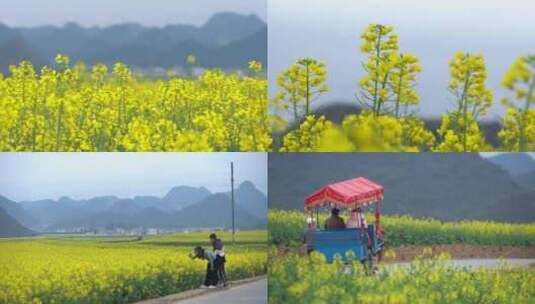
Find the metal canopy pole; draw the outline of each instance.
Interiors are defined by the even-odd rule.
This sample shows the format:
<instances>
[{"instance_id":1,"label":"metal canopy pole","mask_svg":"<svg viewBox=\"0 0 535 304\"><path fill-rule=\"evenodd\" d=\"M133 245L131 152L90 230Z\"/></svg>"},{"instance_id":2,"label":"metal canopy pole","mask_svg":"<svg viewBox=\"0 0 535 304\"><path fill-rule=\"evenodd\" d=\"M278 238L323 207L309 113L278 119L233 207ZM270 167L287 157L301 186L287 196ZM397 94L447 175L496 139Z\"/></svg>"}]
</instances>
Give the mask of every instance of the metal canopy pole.
<instances>
[{"instance_id":1,"label":"metal canopy pole","mask_svg":"<svg viewBox=\"0 0 535 304\"><path fill-rule=\"evenodd\" d=\"M315 209L316 213L316 226L318 230L320 230L320 226L321 227L319 223L318 207L316 205Z\"/></svg>"},{"instance_id":2,"label":"metal canopy pole","mask_svg":"<svg viewBox=\"0 0 535 304\"><path fill-rule=\"evenodd\" d=\"M378 200L375 207L375 214L376 228L377 232L379 230L380 220L380 206L381 200Z\"/></svg>"}]
</instances>

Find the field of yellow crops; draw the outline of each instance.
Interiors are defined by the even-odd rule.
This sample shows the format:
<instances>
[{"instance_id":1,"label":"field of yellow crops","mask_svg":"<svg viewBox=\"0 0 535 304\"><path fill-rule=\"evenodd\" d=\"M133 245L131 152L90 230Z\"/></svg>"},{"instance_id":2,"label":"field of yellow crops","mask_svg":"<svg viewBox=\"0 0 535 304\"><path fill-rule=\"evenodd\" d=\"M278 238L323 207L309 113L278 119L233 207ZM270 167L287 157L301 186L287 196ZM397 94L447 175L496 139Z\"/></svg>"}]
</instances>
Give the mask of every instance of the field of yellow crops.
<instances>
[{"instance_id":1,"label":"field of yellow crops","mask_svg":"<svg viewBox=\"0 0 535 304\"><path fill-rule=\"evenodd\" d=\"M207 233L191 233L149 237L139 240L135 237L47 237L0 240L0 303L127 303L149 298L157 297L198 287L203 281L206 269L206 262L190 259L187 254L198 244L210 249ZM255 276L266 273L267 254L266 249L266 231L238 232L236 244L231 246L229 233L222 233L221 237L225 241L227 256L227 276L232 280Z\"/></svg>"},{"instance_id":2,"label":"field of yellow crops","mask_svg":"<svg viewBox=\"0 0 535 304\"><path fill-rule=\"evenodd\" d=\"M237 73L228 74L218 70L209 70L197 77L169 75L167 79L154 80L136 75L124 64L118 63L109 69L104 65L95 65L90 69L81 64L71 65L67 56L57 55L55 69L47 67L37 72L29 61L13 66L7 76L0 76L0 151L266 151L271 144L271 130L268 122L267 97L267 80L259 75L260 63L250 62L250 76L244 76Z\"/></svg>"},{"instance_id":3,"label":"field of yellow crops","mask_svg":"<svg viewBox=\"0 0 535 304\"><path fill-rule=\"evenodd\" d=\"M512 269L504 265L497 269L453 269L446 264L447 257L441 256L430 259L417 258L409 266L380 266L378 273L374 275L366 275L358 261L347 266L338 261L327 265L322 255L314 253L309 257L292 255L270 259L268 274L269 276L268 287L270 303L420 303L501 303L522 304L535 303L535 271L531 269Z\"/></svg>"},{"instance_id":4,"label":"field of yellow crops","mask_svg":"<svg viewBox=\"0 0 535 304\"><path fill-rule=\"evenodd\" d=\"M385 228L387 242L390 246L407 245L431 245L460 243L476 245L490 245L535 246L535 223L523 224L514 224L483 221L468 221L445 223L432 219L419 219L406 216L383 216L380 224ZM298 245L302 242L304 230L306 226L306 213L295 211L271 210L268 213L268 219L269 243L274 244ZM320 219L320 225L325 220L325 214ZM369 219L374 218L370 214Z\"/></svg>"}]
</instances>

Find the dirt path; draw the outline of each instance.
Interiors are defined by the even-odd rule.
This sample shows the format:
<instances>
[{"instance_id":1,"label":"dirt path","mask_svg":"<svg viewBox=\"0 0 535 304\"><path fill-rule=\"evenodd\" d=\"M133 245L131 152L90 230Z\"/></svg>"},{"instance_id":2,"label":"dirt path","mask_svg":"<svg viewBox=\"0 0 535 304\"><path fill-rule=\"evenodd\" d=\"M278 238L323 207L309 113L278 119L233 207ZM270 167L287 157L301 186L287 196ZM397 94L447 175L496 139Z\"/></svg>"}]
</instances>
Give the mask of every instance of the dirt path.
<instances>
[{"instance_id":1,"label":"dirt path","mask_svg":"<svg viewBox=\"0 0 535 304\"><path fill-rule=\"evenodd\" d=\"M416 256L421 255L425 248L431 248L433 253L434 254L447 253L454 259L488 259L492 258L531 259L535 258L535 247L497 246L482 246L459 244L454 244L450 245L418 246L403 246L392 248L386 248L395 251L395 261L410 261Z\"/></svg>"},{"instance_id":2,"label":"dirt path","mask_svg":"<svg viewBox=\"0 0 535 304\"><path fill-rule=\"evenodd\" d=\"M482 259L478 258L476 259L457 259L446 261L446 265L457 268L477 268L481 267L488 268L498 268L501 262L505 262L509 267L535 267L535 259ZM401 266L406 266L410 265L410 262L403 262L399 263L393 263L386 266L389 267L398 265Z\"/></svg>"},{"instance_id":3,"label":"dirt path","mask_svg":"<svg viewBox=\"0 0 535 304\"><path fill-rule=\"evenodd\" d=\"M497 259L501 258L520 259L535 259L535 247L522 246L488 246L478 245L456 244L450 244L448 245L438 245L418 246L414 245L394 247L386 247L386 251L394 251L394 257L385 254L385 262L399 262L410 261L415 257L421 255L427 249L431 249L432 255L437 255L443 253L447 253L453 259ZM306 255L306 248L277 247L277 255L284 256L292 252L297 252L302 255Z\"/></svg>"}]
</instances>

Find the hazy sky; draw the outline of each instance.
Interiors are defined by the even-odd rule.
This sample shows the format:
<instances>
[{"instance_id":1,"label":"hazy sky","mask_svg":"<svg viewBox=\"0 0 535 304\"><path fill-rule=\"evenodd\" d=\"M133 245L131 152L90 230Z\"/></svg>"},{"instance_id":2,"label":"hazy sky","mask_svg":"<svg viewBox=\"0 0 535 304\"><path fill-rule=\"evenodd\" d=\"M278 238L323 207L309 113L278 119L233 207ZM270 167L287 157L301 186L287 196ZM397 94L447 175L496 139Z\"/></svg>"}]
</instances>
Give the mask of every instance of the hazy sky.
<instances>
[{"instance_id":1,"label":"hazy sky","mask_svg":"<svg viewBox=\"0 0 535 304\"><path fill-rule=\"evenodd\" d=\"M230 11L245 14L253 13L266 20L266 0L125 0L2 0L0 11L0 22L12 26L32 26L48 24L60 25L72 21L86 26L105 25L128 22L137 22L145 25L158 26L178 23L200 25L207 21L215 12Z\"/></svg>"},{"instance_id":2,"label":"hazy sky","mask_svg":"<svg viewBox=\"0 0 535 304\"><path fill-rule=\"evenodd\" d=\"M481 156L486 157L486 158L495 156L501 154L508 153L506 152L484 152L480 153ZM534 159L535 159L535 152L530 152L528 153L524 153L530 156Z\"/></svg>"},{"instance_id":3,"label":"hazy sky","mask_svg":"<svg viewBox=\"0 0 535 304\"><path fill-rule=\"evenodd\" d=\"M0 194L16 201L52 198L56 199L64 195L74 198L81 199L102 195L115 195L121 197L132 197L136 195L152 195L163 196L173 187L178 185L203 186L214 192L230 191L230 162L234 161L236 185L246 180L251 180L262 192L267 193L267 153L261 153L17 153L0 153Z\"/></svg>"},{"instance_id":4,"label":"hazy sky","mask_svg":"<svg viewBox=\"0 0 535 304\"><path fill-rule=\"evenodd\" d=\"M451 103L450 96L446 90L449 77L448 63L458 50L476 53L484 53L487 63L489 77L488 86L497 92L491 118L496 118L503 110L499 100L506 93L499 85L504 73L518 55L535 52L535 0L451 0L447 1L433 0L328 0L268 0L269 46L269 76L271 97L276 90L274 82L278 73L300 57L310 56L327 62L330 91L322 101L337 100L356 102L354 97L358 80L364 74L360 62L364 59L360 52L360 35L368 23L380 23L393 25L400 38L401 51L413 53L420 58L424 70L420 77L418 89L422 100L421 113L425 115L435 115L446 110Z\"/></svg>"}]
</instances>

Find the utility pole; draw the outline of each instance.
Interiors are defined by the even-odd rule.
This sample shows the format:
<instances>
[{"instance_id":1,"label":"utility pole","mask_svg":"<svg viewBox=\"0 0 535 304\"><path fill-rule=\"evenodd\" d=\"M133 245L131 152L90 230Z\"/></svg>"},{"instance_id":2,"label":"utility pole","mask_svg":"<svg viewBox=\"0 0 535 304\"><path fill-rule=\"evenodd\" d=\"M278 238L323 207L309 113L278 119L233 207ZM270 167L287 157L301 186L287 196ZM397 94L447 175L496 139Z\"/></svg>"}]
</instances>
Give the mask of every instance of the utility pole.
<instances>
[{"instance_id":1,"label":"utility pole","mask_svg":"<svg viewBox=\"0 0 535 304\"><path fill-rule=\"evenodd\" d=\"M234 178L233 171L234 173L233 166L233 162L231 162L231 199L232 219L232 243L234 246L235 238L235 211L234 192Z\"/></svg>"}]
</instances>

